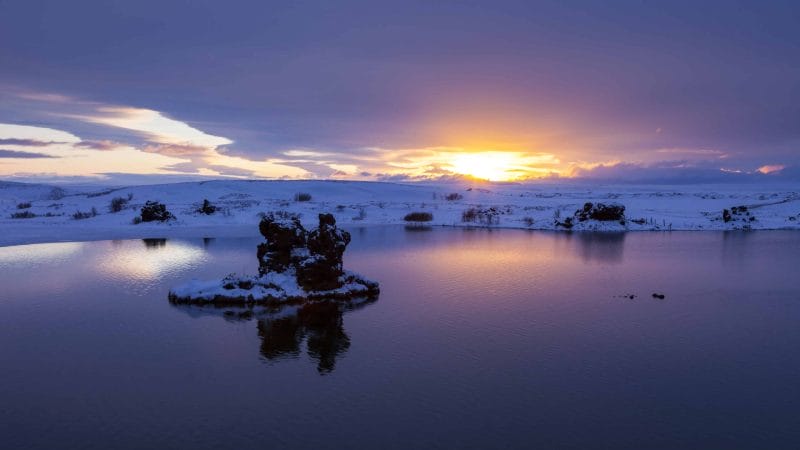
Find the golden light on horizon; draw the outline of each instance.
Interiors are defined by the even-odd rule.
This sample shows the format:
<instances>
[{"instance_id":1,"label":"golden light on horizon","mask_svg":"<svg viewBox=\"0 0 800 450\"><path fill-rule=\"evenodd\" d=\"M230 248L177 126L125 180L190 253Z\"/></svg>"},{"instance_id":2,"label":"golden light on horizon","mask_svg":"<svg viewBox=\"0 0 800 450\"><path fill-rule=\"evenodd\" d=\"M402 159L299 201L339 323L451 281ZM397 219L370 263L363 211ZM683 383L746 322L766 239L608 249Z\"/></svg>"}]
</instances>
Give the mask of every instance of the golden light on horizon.
<instances>
[{"instance_id":1,"label":"golden light on horizon","mask_svg":"<svg viewBox=\"0 0 800 450\"><path fill-rule=\"evenodd\" d=\"M446 168L455 173L491 181L509 181L529 176L536 173L547 172L547 170L536 167L536 164L551 164L558 161L551 155L530 155L520 152L494 151L482 151L484 152L460 153L453 154Z\"/></svg>"}]
</instances>

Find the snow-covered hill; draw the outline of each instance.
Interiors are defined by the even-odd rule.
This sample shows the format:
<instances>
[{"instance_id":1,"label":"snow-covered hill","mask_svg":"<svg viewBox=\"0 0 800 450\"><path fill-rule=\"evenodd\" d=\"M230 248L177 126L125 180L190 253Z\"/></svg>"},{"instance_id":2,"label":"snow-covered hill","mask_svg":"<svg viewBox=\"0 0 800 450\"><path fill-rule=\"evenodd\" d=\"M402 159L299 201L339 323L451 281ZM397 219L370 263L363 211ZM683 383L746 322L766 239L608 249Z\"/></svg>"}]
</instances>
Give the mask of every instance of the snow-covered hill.
<instances>
[{"instance_id":1,"label":"snow-covered hill","mask_svg":"<svg viewBox=\"0 0 800 450\"><path fill-rule=\"evenodd\" d=\"M33 184L0 182L0 246L36 242L151 237L206 236L256 236L259 214L282 211L300 214L304 223L315 226L318 212L331 212L344 227L405 223L403 219L408 212L430 212L433 217L430 225L453 226L482 226L547 230L563 230L557 223L572 215L586 203L618 203L626 206L624 225L617 222L577 222L572 231L599 229L607 231L769 229L800 229L800 186L717 185L713 186L595 186L524 184L406 184L348 181L208 181L118 188L80 187L57 187ZM149 199L164 203L177 219L166 223L133 223L143 204ZM214 215L205 215L197 211L205 198L219 208ZM110 212L111 200L118 197L129 200L120 212ZM310 193L311 201L295 201L298 193ZM733 211L728 222L723 220L723 209ZM75 212L83 213L88 218L74 219Z\"/></svg>"}]
</instances>

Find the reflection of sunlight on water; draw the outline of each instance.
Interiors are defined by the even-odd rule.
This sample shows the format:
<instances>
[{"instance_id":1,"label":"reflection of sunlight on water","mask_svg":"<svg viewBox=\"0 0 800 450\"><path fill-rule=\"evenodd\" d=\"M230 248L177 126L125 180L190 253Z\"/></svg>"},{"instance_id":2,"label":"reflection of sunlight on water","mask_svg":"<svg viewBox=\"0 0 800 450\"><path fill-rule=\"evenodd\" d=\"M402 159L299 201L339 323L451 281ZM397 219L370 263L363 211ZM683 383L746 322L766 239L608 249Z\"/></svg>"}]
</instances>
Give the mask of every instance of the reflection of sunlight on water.
<instances>
[{"instance_id":1,"label":"reflection of sunlight on water","mask_svg":"<svg viewBox=\"0 0 800 450\"><path fill-rule=\"evenodd\" d=\"M168 273L183 270L205 261L206 255L203 249L183 242L175 241L162 241L147 240L143 241L125 242L120 245L116 243L110 257L102 261L96 261L98 271L108 273L118 278L149 281L156 280Z\"/></svg>"},{"instance_id":2,"label":"reflection of sunlight on water","mask_svg":"<svg viewBox=\"0 0 800 450\"><path fill-rule=\"evenodd\" d=\"M47 263L55 263L62 262L81 250L85 244L81 242L68 242L66 243L57 243L35 244L6 247L0 247L0 267L16 267Z\"/></svg>"}]
</instances>

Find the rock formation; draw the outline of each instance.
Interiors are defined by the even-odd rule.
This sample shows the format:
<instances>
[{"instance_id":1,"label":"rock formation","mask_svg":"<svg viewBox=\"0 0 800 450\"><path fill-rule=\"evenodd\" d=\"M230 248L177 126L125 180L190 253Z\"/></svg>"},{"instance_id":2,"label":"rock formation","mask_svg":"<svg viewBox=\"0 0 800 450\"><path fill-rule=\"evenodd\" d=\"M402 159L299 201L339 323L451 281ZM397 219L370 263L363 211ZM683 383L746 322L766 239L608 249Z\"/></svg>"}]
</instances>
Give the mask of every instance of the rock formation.
<instances>
[{"instance_id":1,"label":"rock formation","mask_svg":"<svg viewBox=\"0 0 800 450\"><path fill-rule=\"evenodd\" d=\"M567 229L572 229L576 224L593 221L598 222L619 222L620 225L625 225L625 206L623 205L614 203L608 204L599 203L595 204L588 202L580 209L576 210L573 216L565 218L563 222L556 218L555 223L556 227L561 227Z\"/></svg>"},{"instance_id":2,"label":"rock formation","mask_svg":"<svg viewBox=\"0 0 800 450\"><path fill-rule=\"evenodd\" d=\"M588 220L607 221L619 221L624 222L624 216L625 206L618 204L607 204L599 203L595 204L588 202L584 204L583 208L576 211L574 216L580 223Z\"/></svg>"},{"instance_id":3,"label":"rock formation","mask_svg":"<svg viewBox=\"0 0 800 450\"><path fill-rule=\"evenodd\" d=\"M141 209L141 222L148 222L158 221L162 222L167 221L175 218L173 214L169 212L164 204L153 201L147 201Z\"/></svg>"},{"instance_id":4,"label":"rock formation","mask_svg":"<svg viewBox=\"0 0 800 450\"><path fill-rule=\"evenodd\" d=\"M378 284L343 269L343 254L351 239L350 233L336 227L335 218L330 214L319 214L319 227L309 232L303 226L297 216L270 214L264 217L259 224L259 230L266 240L257 246L258 276L243 276L231 275L218 282L193 282L170 291L170 300L174 303L197 303L212 302L222 304L270 303L313 298L321 299L328 298L348 299L358 296L376 296L379 291Z\"/></svg>"}]
</instances>

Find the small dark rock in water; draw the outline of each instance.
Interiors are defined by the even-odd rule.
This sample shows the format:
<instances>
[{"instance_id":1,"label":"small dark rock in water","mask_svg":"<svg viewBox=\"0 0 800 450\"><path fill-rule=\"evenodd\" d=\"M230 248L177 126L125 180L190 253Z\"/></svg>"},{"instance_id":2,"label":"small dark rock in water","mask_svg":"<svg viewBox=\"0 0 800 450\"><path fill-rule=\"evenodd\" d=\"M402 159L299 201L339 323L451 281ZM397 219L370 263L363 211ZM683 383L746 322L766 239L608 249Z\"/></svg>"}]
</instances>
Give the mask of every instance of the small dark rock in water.
<instances>
[{"instance_id":1,"label":"small dark rock in water","mask_svg":"<svg viewBox=\"0 0 800 450\"><path fill-rule=\"evenodd\" d=\"M653 298L660 299L665 299L665 295L664 294L654 293L652 295Z\"/></svg>"}]
</instances>

